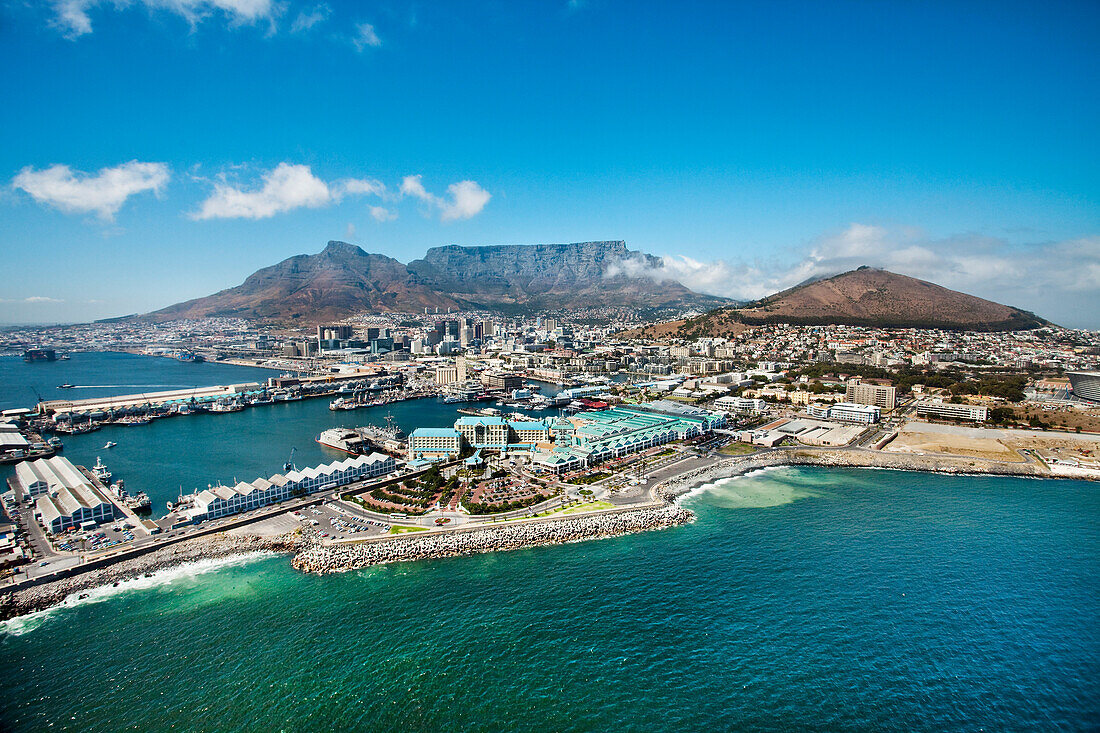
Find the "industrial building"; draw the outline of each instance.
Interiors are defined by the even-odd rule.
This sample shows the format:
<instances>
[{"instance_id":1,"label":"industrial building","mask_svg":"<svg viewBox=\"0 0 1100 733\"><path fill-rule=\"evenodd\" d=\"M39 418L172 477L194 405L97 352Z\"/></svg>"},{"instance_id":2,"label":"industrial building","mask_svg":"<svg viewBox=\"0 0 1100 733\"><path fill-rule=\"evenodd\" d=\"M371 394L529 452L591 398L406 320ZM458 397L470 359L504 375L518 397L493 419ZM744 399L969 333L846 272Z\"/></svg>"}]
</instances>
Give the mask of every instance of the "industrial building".
<instances>
[{"instance_id":1,"label":"industrial building","mask_svg":"<svg viewBox=\"0 0 1100 733\"><path fill-rule=\"evenodd\" d=\"M37 498L34 512L37 519L47 531L57 534L69 529L91 526L111 521L115 518L116 507L105 493L66 458L54 457L21 463L16 466L16 478L24 492L29 496Z\"/></svg>"}]
</instances>

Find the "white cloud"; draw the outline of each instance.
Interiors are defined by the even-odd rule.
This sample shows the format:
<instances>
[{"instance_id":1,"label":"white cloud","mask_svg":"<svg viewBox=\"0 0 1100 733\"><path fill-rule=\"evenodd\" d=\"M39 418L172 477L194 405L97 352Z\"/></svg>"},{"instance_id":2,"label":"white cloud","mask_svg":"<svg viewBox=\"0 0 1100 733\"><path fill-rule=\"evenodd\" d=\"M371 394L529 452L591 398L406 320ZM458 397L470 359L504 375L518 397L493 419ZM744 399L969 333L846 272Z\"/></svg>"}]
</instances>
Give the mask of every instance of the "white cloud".
<instances>
[{"instance_id":1,"label":"white cloud","mask_svg":"<svg viewBox=\"0 0 1100 733\"><path fill-rule=\"evenodd\" d=\"M202 204L200 210L192 215L192 219L203 220L225 218L261 219L298 208L317 208L330 203L334 197L328 185L321 179L313 175L309 166L284 163L262 176L262 185L257 189L245 190L223 182L216 183L214 191Z\"/></svg>"},{"instance_id":2,"label":"white cloud","mask_svg":"<svg viewBox=\"0 0 1100 733\"><path fill-rule=\"evenodd\" d=\"M450 199L434 195L426 190L423 184L421 175L409 175L402 180L401 193L418 199L440 211L440 219L444 222L471 218L482 211L491 198L491 194L474 181L466 180L451 184L448 188Z\"/></svg>"},{"instance_id":3,"label":"white cloud","mask_svg":"<svg viewBox=\"0 0 1100 733\"><path fill-rule=\"evenodd\" d=\"M5 299L0 299L0 303L12 303L35 304L60 304L65 302L64 300L45 296L30 296L25 298Z\"/></svg>"},{"instance_id":4,"label":"white cloud","mask_svg":"<svg viewBox=\"0 0 1100 733\"><path fill-rule=\"evenodd\" d=\"M893 230L854 222L843 230L815 239L800 258L793 262L700 261L681 255L662 257L658 265L652 265L640 256L620 261L607 270L608 277L619 273L661 281L675 280L697 291L743 300L753 300L793 286L811 278L835 275L867 264L1024 309L1066 325L1100 328L1100 235L1069 240L1018 245L999 239L969 233L941 239L929 238L918 230Z\"/></svg>"},{"instance_id":5,"label":"white cloud","mask_svg":"<svg viewBox=\"0 0 1100 733\"><path fill-rule=\"evenodd\" d=\"M356 35L352 38L352 42L357 51L361 52L368 47L379 47L382 43L375 30L373 25L368 23L360 23L356 25Z\"/></svg>"},{"instance_id":6,"label":"white cloud","mask_svg":"<svg viewBox=\"0 0 1100 733\"><path fill-rule=\"evenodd\" d=\"M329 183L314 175L309 165L283 163L263 175L258 185L248 188L228 183L224 179L215 183L213 192L190 217L197 220L229 218L262 219L299 208L318 208L341 201L344 197L366 195L387 196L385 184L377 180L348 178Z\"/></svg>"},{"instance_id":7,"label":"white cloud","mask_svg":"<svg viewBox=\"0 0 1100 733\"><path fill-rule=\"evenodd\" d=\"M371 195L386 196L386 186L380 181L372 179L345 179L338 182L334 188L341 195Z\"/></svg>"},{"instance_id":8,"label":"white cloud","mask_svg":"<svg viewBox=\"0 0 1100 733\"><path fill-rule=\"evenodd\" d=\"M354 239L356 232L356 228L354 224L349 222L346 226L346 232L345 237L348 242Z\"/></svg>"},{"instance_id":9,"label":"white cloud","mask_svg":"<svg viewBox=\"0 0 1100 733\"><path fill-rule=\"evenodd\" d=\"M394 220L398 217L397 213L380 206L372 206L368 208L370 214L377 222L385 222Z\"/></svg>"},{"instance_id":10,"label":"white cloud","mask_svg":"<svg viewBox=\"0 0 1100 733\"><path fill-rule=\"evenodd\" d=\"M307 31L328 19L332 11L330 6L326 4L319 4L308 11L301 11L293 22L290 28L292 33L297 33Z\"/></svg>"},{"instance_id":11,"label":"white cloud","mask_svg":"<svg viewBox=\"0 0 1100 733\"><path fill-rule=\"evenodd\" d=\"M147 191L159 194L170 178L169 167L162 163L131 161L112 168L103 168L94 175L74 171L68 166L58 164L42 170L25 167L13 179L12 186L29 194L37 201L69 213L95 213L105 220L110 221L130 196Z\"/></svg>"},{"instance_id":12,"label":"white cloud","mask_svg":"<svg viewBox=\"0 0 1100 733\"><path fill-rule=\"evenodd\" d=\"M108 0L54 0L53 5L55 16L53 23L67 37L72 39L93 32L90 10L100 7L117 10L123 9L134 3L142 5L149 10L161 10L175 13L194 26L211 15L219 11L226 16L232 25L249 24L262 20L273 21L283 7L272 0L134 0L130 1Z\"/></svg>"}]
</instances>

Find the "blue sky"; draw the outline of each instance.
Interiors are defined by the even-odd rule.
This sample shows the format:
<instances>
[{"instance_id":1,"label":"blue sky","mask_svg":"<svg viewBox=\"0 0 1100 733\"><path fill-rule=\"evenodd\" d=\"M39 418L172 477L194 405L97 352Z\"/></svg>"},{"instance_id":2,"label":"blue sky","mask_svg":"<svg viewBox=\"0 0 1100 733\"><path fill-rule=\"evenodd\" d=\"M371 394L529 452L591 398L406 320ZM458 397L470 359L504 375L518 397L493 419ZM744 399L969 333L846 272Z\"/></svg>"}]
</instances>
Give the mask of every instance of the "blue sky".
<instances>
[{"instance_id":1,"label":"blue sky","mask_svg":"<svg viewBox=\"0 0 1100 733\"><path fill-rule=\"evenodd\" d=\"M1066 325L1100 328L1100 53L1100 6L1095 3L687 2L301 2L297 0L69 0L39 4L10 0L0 15L4 145L0 152L0 261L5 271L0 322L56 322L146 311L236 284L258 267L344 239L407 262L432 246L626 239L631 248L665 256L665 267L643 273L730 297L755 297L813 275L874 264L1035 311Z\"/></svg>"}]
</instances>

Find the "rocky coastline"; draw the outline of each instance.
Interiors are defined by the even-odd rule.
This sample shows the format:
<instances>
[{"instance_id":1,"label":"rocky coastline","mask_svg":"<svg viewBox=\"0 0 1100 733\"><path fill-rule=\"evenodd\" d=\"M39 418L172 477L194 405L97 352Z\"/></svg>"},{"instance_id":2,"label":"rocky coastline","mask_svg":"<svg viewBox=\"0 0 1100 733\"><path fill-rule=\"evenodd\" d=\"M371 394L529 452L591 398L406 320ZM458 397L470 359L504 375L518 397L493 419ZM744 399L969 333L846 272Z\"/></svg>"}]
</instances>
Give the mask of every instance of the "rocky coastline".
<instances>
[{"instance_id":1,"label":"rocky coastline","mask_svg":"<svg viewBox=\"0 0 1100 733\"><path fill-rule=\"evenodd\" d=\"M734 458L679 475L663 483L655 489L655 494L664 501L671 502L694 489L709 483L770 467L799 466L874 468L959 475L991 475L1039 478L1057 478L1030 463L1005 463L975 458L888 453L882 451L827 449L820 450L799 448L770 451L748 456Z\"/></svg>"},{"instance_id":2,"label":"rocky coastline","mask_svg":"<svg viewBox=\"0 0 1100 733\"><path fill-rule=\"evenodd\" d=\"M192 540L163 548L147 554L74 576L39 585L4 593L0 597L0 621L45 609L61 603L68 597L94 588L115 585L163 570L194 562L266 551L281 553L298 551L304 543L299 535L285 535L278 537L234 536L221 534Z\"/></svg>"},{"instance_id":3,"label":"rocky coastline","mask_svg":"<svg viewBox=\"0 0 1100 733\"><path fill-rule=\"evenodd\" d=\"M654 498L662 504L588 514L418 534L397 535L358 543L321 545L307 540L298 534L266 537L221 534L180 543L130 560L30 588L0 592L0 621L62 603L67 597L96 587L109 586L186 563L263 551L293 554L292 566L301 572L322 574L343 572L384 563L447 557L583 541L671 527L693 521L694 513L678 504L678 499L697 487L772 466L808 466L879 468L952 474L984 474L1049 478L1053 476L1032 463L1011 464L971 458L886 453L879 451L827 449L787 449L732 458L670 478L654 488Z\"/></svg>"},{"instance_id":4,"label":"rocky coastline","mask_svg":"<svg viewBox=\"0 0 1100 733\"><path fill-rule=\"evenodd\" d=\"M534 546L560 544L603 538L682 525L695 519L694 513L679 506L666 505L652 508L626 509L621 511L488 527L420 536L405 535L390 541L339 545L320 545L307 548L293 557L292 566L301 572L323 574L348 571L379 564L411 560L435 559L472 554L520 549Z\"/></svg>"}]
</instances>

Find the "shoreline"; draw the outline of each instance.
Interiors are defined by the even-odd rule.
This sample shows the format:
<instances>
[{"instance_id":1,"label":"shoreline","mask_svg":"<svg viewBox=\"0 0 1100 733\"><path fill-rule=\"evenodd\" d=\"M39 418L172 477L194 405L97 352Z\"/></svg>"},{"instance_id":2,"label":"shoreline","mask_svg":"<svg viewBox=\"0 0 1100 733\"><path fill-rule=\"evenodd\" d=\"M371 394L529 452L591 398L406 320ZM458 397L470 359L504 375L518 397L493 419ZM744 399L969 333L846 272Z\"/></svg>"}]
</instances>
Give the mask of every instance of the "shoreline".
<instances>
[{"instance_id":1,"label":"shoreline","mask_svg":"<svg viewBox=\"0 0 1100 733\"><path fill-rule=\"evenodd\" d=\"M1012 476L1024 478L1098 480L1097 476L1057 476L1032 464L1000 464L982 459L883 453L876 451L800 448L732 458L672 477L652 488L653 503L590 514L547 518L527 522L462 528L425 534L396 535L353 544L323 545L308 542L296 534L267 537L219 534L191 540L73 577L21 590L0 593L0 621L51 608L76 593L113 585L191 562L235 556L260 551L293 555L290 566L303 573L326 574L356 570L374 565L504 551L601 539L680 526L695 520L694 513L680 505L681 497L703 486L771 467L810 466L829 468L869 468L955 475Z\"/></svg>"},{"instance_id":2,"label":"shoreline","mask_svg":"<svg viewBox=\"0 0 1100 733\"><path fill-rule=\"evenodd\" d=\"M1008 464L977 458L891 453L867 450L794 448L771 451L740 457L732 457L708 467L695 470L670 478L654 489L656 495L667 502L673 502L683 495L703 485L724 479L736 477L762 468L794 466L811 466L831 468L868 468L951 475L1006 476L1049 479L1100 480L1100 475L1060 475L1041 470L1032 463Z\"/></svg>"}]
</instances>

